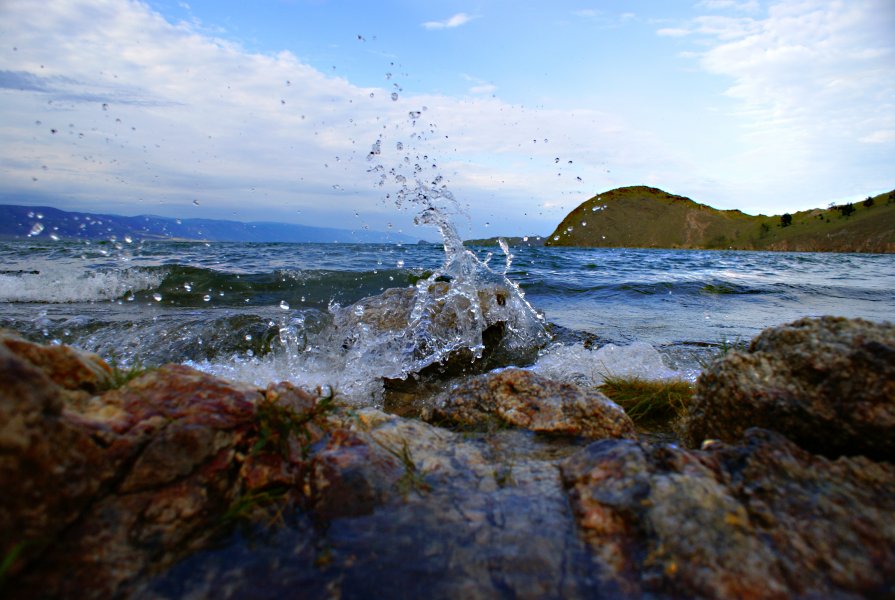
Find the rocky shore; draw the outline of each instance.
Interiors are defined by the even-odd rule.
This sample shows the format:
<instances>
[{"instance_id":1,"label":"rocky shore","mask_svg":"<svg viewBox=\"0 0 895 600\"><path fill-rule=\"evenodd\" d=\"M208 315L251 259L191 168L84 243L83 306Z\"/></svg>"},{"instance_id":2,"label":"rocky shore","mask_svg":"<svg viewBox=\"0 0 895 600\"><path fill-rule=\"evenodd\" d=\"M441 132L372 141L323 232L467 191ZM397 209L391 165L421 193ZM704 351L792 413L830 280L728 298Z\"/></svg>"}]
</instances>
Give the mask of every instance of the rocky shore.
<instances>
[{"instance_id":1,"label":"rocky shore","mask_svg":"<svg viewBox=\"0 0 895 600\"><path fill-rule=\"evenodd\" d=\"M746 350L728 352L704 370L685 414L672 428L680 439L659 442L600 392L550 380L520 368L463 377L419 406L417 419L344 405L328 390L303 390L283 381L263 389L225 381L181 365L167 365L141 373L127 373L75 348L35 344L6 331L0 339L0 595L11 598L352 597L695 598L889 598L895 592L895 325L826 317L799 321L762 332Z\"/></svg>"}]
</instances>

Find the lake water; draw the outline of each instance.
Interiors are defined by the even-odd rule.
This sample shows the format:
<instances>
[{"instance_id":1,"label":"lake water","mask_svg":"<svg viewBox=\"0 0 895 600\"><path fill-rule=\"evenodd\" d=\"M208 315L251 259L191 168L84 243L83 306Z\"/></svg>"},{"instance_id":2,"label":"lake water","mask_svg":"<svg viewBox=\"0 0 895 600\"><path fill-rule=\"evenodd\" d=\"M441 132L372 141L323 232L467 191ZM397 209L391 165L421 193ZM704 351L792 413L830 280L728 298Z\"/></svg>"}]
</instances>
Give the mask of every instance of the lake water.
<instances>
[{"instance_id":1,"label":"lake water","mask_svg":"<svg viewBox=\"0 0 895 600\"><path fill-rule=\"evenodd\" d=\"M332 358L345 352L344 343L326 333L336 313L355 302L393 288L406 288L446 273L444 248L437 245L383 245L138 242L70 242L33 239L0 243L0 326L17 330L32 339L77 345L123 364L185 362L209 372L262 385L272 380L289 380L310 386L334 385L360 403L377 403L377 377L392 376L386 354L400 352L392 342L366 348L362 360L334 362ZM593 384L605 373L695 378L704 362L725 345L748 341L764 328L807 316L833 315L895 321L895 259L890 255L510 247L511 261L501 248L473 248L476 268L499 280L517 284L522 300L513 310L537 312L550 338L526 338L541 349L521 362L559 378ZM402 334L402 344L420 333L416 330ZM461 280L457 273L440 279ZM481 275L472 284L483 286Z\"/></svg>"}]
</instances>

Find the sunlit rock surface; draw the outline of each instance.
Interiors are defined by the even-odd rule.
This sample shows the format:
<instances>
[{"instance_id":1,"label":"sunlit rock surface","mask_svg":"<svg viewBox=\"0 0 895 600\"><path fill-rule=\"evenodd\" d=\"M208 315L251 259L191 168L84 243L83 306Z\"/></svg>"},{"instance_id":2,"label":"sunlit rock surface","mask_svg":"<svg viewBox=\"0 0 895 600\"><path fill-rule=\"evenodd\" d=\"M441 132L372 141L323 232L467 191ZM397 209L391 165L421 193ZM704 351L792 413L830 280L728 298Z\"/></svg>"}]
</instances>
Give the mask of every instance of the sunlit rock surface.
<instances>
[{"instance_id":1,"label":"sunlit rock surface","mask_svg":"<svg viewBox=\"0 0 895 600\"><path fill-rule=\"evenodd\" d=\"M661 597L752 598L890 597L895 591L895 466L858 457L832 460L807 453L781 435L764 430L749 429L741 446L728 446L718 442L704 451L685 450L669 445L652 445L620 440L599 441L562 463L562 474L580 529L596 556L609 566L624 592L634 596L653 592Z\"/></svg>"},{"instance_id":2,"label":"sunlit rock surface","mask_svg":"<svg viewBox=\"0 0 895 600\"><path fill-rule=\"evenodd\" d=\"M597 391L583 389L573 384L556 382L528 370L512 368L476 377L440 395L429 410L424 412L423 418L436 423L451 424L469 428L512 426L537 432L596 438L634 437L635 426L622 408Z\"/></svg>"},{"instance_id":3,"label":"sunlit rock surface","mask_svg":"<svg viewBox=\"0 0 895 600\"><path fill-rule=\"evenodd\" d=\"M888 323L877 324L859 319L824 317L817 319L802 319L791 324L768 329L755 338L746 351L731 351L704 371L699 379L687 426L691 444L697 445L705 438L717 438L735 443L747 428L755 426L779 431L804 448L834 458L840 455L862 455L890 461L895 460L895 326Z\"/></svg>"}]
</instances>

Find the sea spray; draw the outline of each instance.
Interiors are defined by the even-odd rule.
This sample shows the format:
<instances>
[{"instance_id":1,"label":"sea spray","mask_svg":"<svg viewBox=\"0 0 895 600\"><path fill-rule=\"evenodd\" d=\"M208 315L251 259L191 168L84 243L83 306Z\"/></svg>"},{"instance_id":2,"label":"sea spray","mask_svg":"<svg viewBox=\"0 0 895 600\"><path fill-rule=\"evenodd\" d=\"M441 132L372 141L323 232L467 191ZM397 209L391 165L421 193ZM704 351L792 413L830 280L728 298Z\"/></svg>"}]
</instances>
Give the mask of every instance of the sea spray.
<instances>
[{"instance_id":1,"label":"sea spray","mask_svg":"<svg viewBox=\"0 0 895 600\"><path fill-rule=\"evenodd\" d=\"M386 188L385 201L391 201L398 210L413 210L415 225L437 228L443 243L444 257L442 265L409 287L388 289L345 306L333 300L328 307L329 321L318 331L308 331L301 316L278 316L280 348L267 356L235 356L227 364L197 363L201 368L239 379L249 379L261 385L275 379L289 379L305 386L324 385L334 386L344 396L359 403L378 403L384 379L407 379L434 365L456 362L475 363L487 350L500 365L531 361L549 339L543 316L528 303L518 285L507 277L513 258L505 242L501 245L507 260L502 274L493 271L464 246L453 219L468 217L439 173L436 160L416 147L436 131L433 123L420 132L417 128L425 108L408 112L407 132L400 125L386 130L406 139L384 144L386 133L379 133L367 157L377 187Z\"/></svg>"}]
</instances>

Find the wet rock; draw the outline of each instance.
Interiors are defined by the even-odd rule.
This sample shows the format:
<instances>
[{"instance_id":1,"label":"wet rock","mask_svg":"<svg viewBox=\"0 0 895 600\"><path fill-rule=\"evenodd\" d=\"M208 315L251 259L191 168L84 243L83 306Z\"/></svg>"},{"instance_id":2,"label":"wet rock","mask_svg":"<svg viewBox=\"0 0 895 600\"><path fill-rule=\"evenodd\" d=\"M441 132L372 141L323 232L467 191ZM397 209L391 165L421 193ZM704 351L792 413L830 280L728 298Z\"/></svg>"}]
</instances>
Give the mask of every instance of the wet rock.
<instances>
[{"instance_id":1,"label":"wet rock","mask_svg":"<svg viewBox=\"0 0 895 600\"><path fill-rule=\"evenodd\" d=\"M895 592L895 466L858 457L832 460L809 454L777 433L750 428L741 446L712 445L705 451L688 451L669 445L652 445L625 440L599 440L561 464L562 475L579 527L589 546L627 595L658 594L674 597L754 598L889 597Z\"/></svg>"},{"instance_id":2,"label":"wet rock","mask_svg":"<svg viewBox=\"0 0 895 600\"><path fill-rule=\"evenodd\" d=\"M376 373L385 374L386 379L399 380L424 371L428 367L444 373L468 372L483 365L508 364L512 361L530 359L539 346L547 340L547 334L533 310L524 303L518 293L507 285L496 283L478 286L471 283L424 281L414 287L389 289L379 295L362 299L354 304L335 311L331 334L333 343L345 349L348 367L362 372L367 365L377 364Z\"/></svg>"},{"instance_id":3,"label":"wet rock","mask_svg":"<svg viewBox=\"0 0 895 600\"><path fill-rule=\"evenodd\" d=\"M477 428L499 425L518 427L537 432L596 438L611 438L632 437L636 434L634 425L622 408L596 390L585 390L573 384L559 383L527 370L512 368L473 378L436 398L432 407L423 411L423 418L431 422Z\"/></svg>"},{"instance_id":4,"label":"wet rock","mask_svg":"<svg viewBox=\"0 0 895 600\"><path fill-rule=\"evenodd\" d=\"M35 419L28 445L4 456L3 489L30 489L33 497L40 499L29 511L11 510L16 522L3 530L4 541L44 546L36 550L16 584L22 589L43 589L48 595L109 597L125 583L152 568L160 568L205 542L215 530L219 519L239 493L237 452L248 443L255 404L260 398L258 391L225 383L186 367L170 365L150 372L88 404L94 409L102 403L106 408L79 414L67 406L52 418ZM39 462L32 458L48 445L54 452ZM16 399L3 393L3 404ZM53 521L63 520L64 527L51 526ZM31 377L30 386L41 381Z\"/></svg>"},{"instance_id":5,"label":"wet rock","mask_svg":"<svg viewBox=\"0 0 895 600\"><path fill-rule=\"evenodd\" d=\"M766 330L753 340L747 351L732 351L703 372L699 379L686 424L688 440L694 446L708 438L717 438L729 442L736 442L748 427L756 426L779 431L804 448L830 457L861 455L889 461L895 460L895 325L887 323L876 324L859 319L825 317L817 319L802 319L791 324Z\"/></svg>"},{"instance_id":6,"label":"wet rock","mask_svg":"<svg viewBox=\"0 0 895 600\"><path fill-rule=\"evenodd\" d=\"M374 409L360 409L346 423L351 429L338 441L333 434L327 450L319 450L314 459L332 451L327 465L338 465L330 476L333 506L342 509L314 527L298 524L294 530L281 531L264 543L235 541L226 547L190 557L172 571L149 582L136 596L142 598L208 597L237 598L258 595L259 584L269 598L315 590L314 596L367 597L372 593L382 597L474 598L619 597L617 584L601 579L602 569L576 534L575 523L555 464L577 448L568 441L557 443L521 430L503 430L487 435L456 433L415 420L396 417ZM381 466L363 465L364 455L384 462ZM339 506L339 497L346 485L350 500ZM364 510L350 509L356 500ZM371 508L367 501L373 497L378 504Z\"/></svg>"},{"instance_id":7,"label":"wet rock","mask_svg":"<svg viewBox=\"0 0 895 600\"><path fill-rule=\"evenodd\" d=\"M51 540L75 521L97 493L114 475L114 471L104 458L104 450L88 433L69 423L63 413L63 390L39 367L11 351L6 344L0 344L0 487L3 491L0 503L0 557L18 552L19 560L11 565L8 574L13 576L30 560L42 552Z\"/></svg>"},{"instance_id":8,"label":"wet rock","mask_svg":"<svg viewBox=\"0 0 895 600\"><path fill-rule=\"evenodd\" d=\"M368 514L396 494L397 482L402 475L403 469L397 454L390 453L387 449L379 445L367 434L339 430L330 435L325 447L314 453L308 469L308 506L318 518L327 519Z\"/></svg>"},{"instance_id":9,"label":"wet rock","mask_svg":"<svg viewBox=\"0 0 895 600\"><path fill-rule=\"evenodd\" d=\"M112 378L112 369L99 356L72 347L59 345L43 345L30 342L7 330L0 330L0 345L4 346L12 353L20 357L43 372L50 380L67 390L85 390L92 391L108 388Z\"/></svg>"},{"instance_id":10,"label":"wet rock","mask_svg":"<svg viewBox=\"0 0 895 600\"><path fill-rule=\"evenodd\" d=\"M221 380L185 366L169 365L145 373L120 388L92 396L83 390L96 384L93 366L101 359L34 345L0 343L0 487L5 491L0 507L0 553L17 557L4 574L12 580L4 591L15 597L32 597L36 589L45 597L109 597L124 594L136 580L165 568L206 544L235 518L249 515L262 500L269 500L273 489L282 502L302 503L306 450L327 435L329 404L289 384L272 385L265 391ZM61 367L45 362L52 351L60 355L68 375L58 378Z\"/></svg>"}]
</instances>

